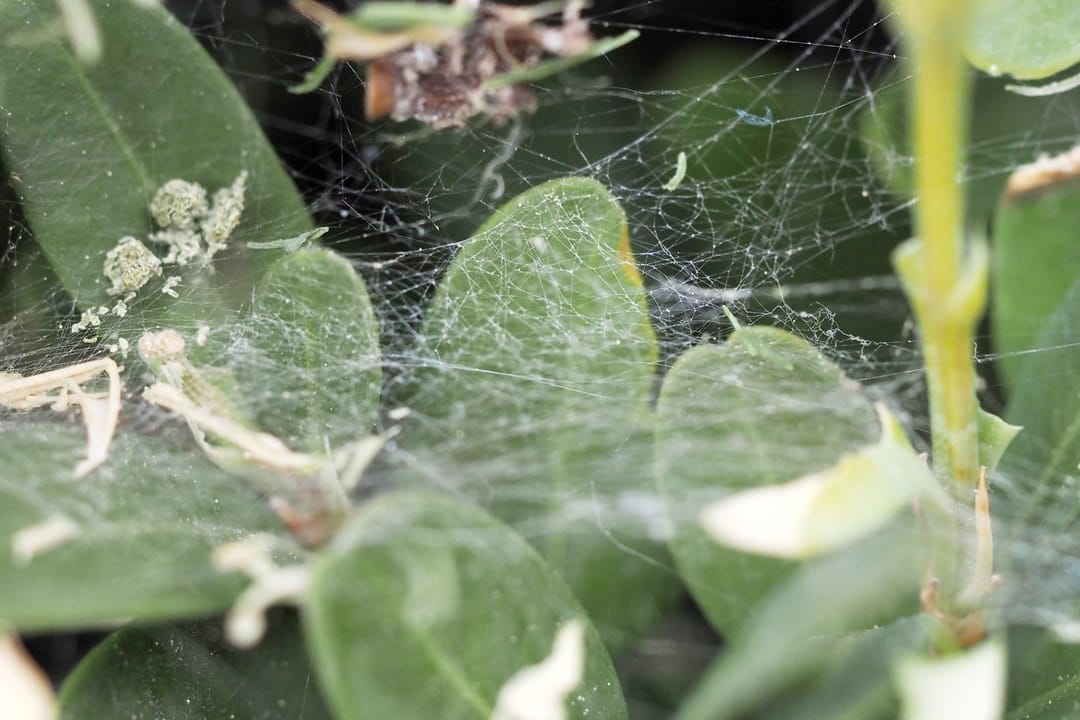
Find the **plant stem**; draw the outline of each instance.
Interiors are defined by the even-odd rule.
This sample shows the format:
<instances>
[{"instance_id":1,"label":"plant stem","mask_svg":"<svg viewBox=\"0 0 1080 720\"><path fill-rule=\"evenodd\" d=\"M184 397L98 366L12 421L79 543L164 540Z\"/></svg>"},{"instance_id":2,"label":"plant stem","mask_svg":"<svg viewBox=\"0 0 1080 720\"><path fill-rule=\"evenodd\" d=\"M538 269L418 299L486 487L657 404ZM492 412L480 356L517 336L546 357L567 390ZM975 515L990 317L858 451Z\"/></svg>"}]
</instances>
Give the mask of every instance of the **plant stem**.
<instances>
[{"instance_id":1,"label":"plant stem","mask_svg":"<svg viewBox=\"0 0 1080 720\"><path fill-rule=\"evenodd\" d=\"M969 503L979 478L976 383L973 355L975 326L982 311L981 278L966 278L964 273L978 273L981 268L967 266L963 238L963 193L959 175L966 122L967 79L956 35L963 15L963 3L940 0L937 22L925 25L926 31L915 38L914 142L919 203L916 215L917 236L920 240L918 288L910 288L920 329L928 382L935 471L959 502Z\"/></svg>"},{"instance_id":2,"label":"plant stem","mask_svg":"<svg viewBox=\"0 0 1080 720\"><path fill-rule=\"evenodd\" d=\"M902 245L893 257L918 322L928 385L935 474L955 501L955 512L940 514L931 525L933 555L924 592L924 609L944 620L934 644L941 650L963 647L981 637L983 623L962 596L978 566L978 546L971 508L980 475L977 386L973 354L975 331L986 301L987 253L984 244L964 242L964 195L959 175L966 134L968 80L960 46L969 0L892 0L908 30L915 71L912 128L916 165L916 239Z\"/></svg>"}]
</instances>

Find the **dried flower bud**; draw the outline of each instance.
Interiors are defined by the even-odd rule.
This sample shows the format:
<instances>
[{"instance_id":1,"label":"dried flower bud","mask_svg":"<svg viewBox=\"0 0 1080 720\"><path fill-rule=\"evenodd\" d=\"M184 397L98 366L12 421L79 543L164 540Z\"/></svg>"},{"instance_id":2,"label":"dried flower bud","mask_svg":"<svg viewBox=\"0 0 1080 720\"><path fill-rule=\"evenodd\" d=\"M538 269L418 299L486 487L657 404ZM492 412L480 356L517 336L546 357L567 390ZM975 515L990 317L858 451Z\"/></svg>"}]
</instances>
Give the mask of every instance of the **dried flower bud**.
<instances>
[{"instance_id":1,"label":"dried flower bud","mask_svg":"<svg viewBox=\"0 0 1080 720\"><path fill-rule=\"evenodd\" d=\"M113 296L137 291L153 277L161 274L161 261L139 240L129 235L120 240L116 246L107 253L104 265L104 274L111 281L112 285L108 292Z\"/></svg>"},{"instance_id":2,"label":"dried flower bud","mask_svg":"<svg viewBox=\"0 0 1080 720\"><path fill-rule=\"evenodd\" d=\"M174 179L167 182L158 190L150 204L150 212L156 223L162 228L173 228L187 230L193 230L200 220L208 214L207 192L203 186L180 179Z\"/></svg>"},{"instance_id":3,"label":"dried flower bud","mask_svg":"<svg viewBox=\"0 0 1080 720\"><path fill-rule=\"evenodd\" d=\"M170 329L157 332L146 333L140 337L137 346L138 353L144 360L162 363L178 360L183 357L185 349L185 341L179 333Z\"/></svg>"}]
</instances>

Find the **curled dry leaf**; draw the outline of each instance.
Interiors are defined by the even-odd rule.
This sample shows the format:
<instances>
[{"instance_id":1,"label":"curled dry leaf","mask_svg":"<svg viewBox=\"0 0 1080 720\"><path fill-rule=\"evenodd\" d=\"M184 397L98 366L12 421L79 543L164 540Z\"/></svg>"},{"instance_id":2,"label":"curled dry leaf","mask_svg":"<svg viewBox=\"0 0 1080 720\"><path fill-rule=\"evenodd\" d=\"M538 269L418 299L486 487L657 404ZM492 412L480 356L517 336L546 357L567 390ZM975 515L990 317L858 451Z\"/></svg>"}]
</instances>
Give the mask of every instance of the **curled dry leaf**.
<instances>
[{"instance_id":1,"label":"curled dry leaf","mask_svg":"<svg viewBox=\"0 0 1080 720\"><path fill-rule=\"evenodd\" d=\"M85 476L105 462L116 430L121 404L121 384L118 366L110 357L93 360L27 377L12 374L0 376L0 405L15 410L28 410L48 405L57 411L65 411L73 402L81 408L83 420L87 433L87 457L78 463L74 471L76 479ZM89 393L81 385L105 373L109 384L105 393Z\"/></svg>"}]
</instances>

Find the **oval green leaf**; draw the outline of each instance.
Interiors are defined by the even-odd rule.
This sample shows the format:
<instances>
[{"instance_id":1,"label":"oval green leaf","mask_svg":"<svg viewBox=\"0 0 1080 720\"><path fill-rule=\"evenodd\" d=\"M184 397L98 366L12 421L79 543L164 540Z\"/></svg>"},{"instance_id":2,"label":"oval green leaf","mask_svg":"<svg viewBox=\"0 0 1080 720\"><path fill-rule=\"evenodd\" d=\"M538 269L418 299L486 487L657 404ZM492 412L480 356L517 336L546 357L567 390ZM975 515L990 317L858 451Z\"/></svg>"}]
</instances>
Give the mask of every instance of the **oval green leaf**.
<instances>
[{"instance_id":1,"label":"oval green leaf","mask_svg":"<svg viewBox=\"0 0 1080 720\"><path fill-rule=\"evenodd\" d=\"M87 718L123 718L127 720L204 720L210 718L302 718L306 720L332 720L311 677L311 669L296 615L275 612L271 629L256 648L243 652L230 647L222 637L220 621L191 625L123 629L110 636L82 661L61 689L59 720L83 720Z\"/></svg>"},{"instance_id":2,"label":"oval green leaf","mask_svg":"<svg viewBox=\"0 0 1080 720\"><path fill-rule=\"evenodd\" d=\"M703 507L736 491L784 482L831 468L843 455L873 443L878 428L872 409L858 387L809 343L784 331L768 327L739 329L723 346L700 345L681 356L666 377L660 393L656 453L657 479L676 526L671 548L684 579L714 626L724 634L737 629L771 588L796 567L792 562L747 554L718 545L701 529L698 516Z\"/></svg>"},{"instance_id":3,"label":"oval green leaf","mask_svg":"<svg viewBox=\"0 0 1080 720\"><path fill-rule=\"evenodd\" d=\"M239 322L224 359L234 369L259 428L282 439L290 448L316 453L339 448L372 430L382 389L378 329L365 284L346 259L327 249L310 248L291 253L271 265L254 290L252 312Z\"/></svg>"},{"instance_id":4,"label":"oval green leaf","mask_svg":"<svg viewBox=\"0 0 1080 720\"><path fill-rule=\"evenodd\" d=\"M1009 627L1008 638L1009 655L1008 670L1008 720L1066 720L1075 716L1080 709L1080 645L1064 643L1044 628L1021 625Z\"/></svg>"},{"instance_id":5,"label":"oval green leaf","mask_svg":"<svg viewBox=\"0 0 1080 720\"><path fill-rule=\"evenodd\" d=\"M1009 580L1003 591L1023 621L1045 616L1051 622L1080 616L1080 580L1074 571L1075 558L1080 551L1080 543L1072 530L1077 518L1076 484L1080 476L1080 395L1076 392L1075 379L1080 376L1080 352L1076 343L1080 333L1080 280L1063 295L1057 310L1048 317L1045 327L1031 347L1039 351L1026 356L1014 379L1005 416L1008 421L1025 427L1012 443L999 464L997 484L999 491L994 501L995 536L1006 539L997 544L1001 575Z\"/></svg>"},{"instance_id":6,"label":"oval green leaf","mask_svg":"<svg viewBox=\"0 0 1080 720\"><path fill-rule=\"evenodd\" d=\"M235 575L220 573L211 566L210 553L215 546L255 532L283 532L271 510L238 480L222 473L193 452L174 448L161 441L124 432L115 439L107 463L82 480L72 480L72 469L83 454L85 438L81 428L71 425L21 423L18 429L0 427L0 568L0 623L24 630L74 628L115 623L128 618L153 619L200 615L225 609L243 585ZM60 517L67 518L70 538L49 548L45 542L32 557L12 546L16 533Z\"/></svg>"},{"instance_id":7,"label":"oval green leaf","mask_svg":"<svg viewBox=\"0 0 1080 720\"><path fill-rule=\"evenodd\" d=\"M839 657L845 644L858 635L887 624L879 650L893 653L922 646L922 634L905 620L898 624L892 622L917 613L917 591L925 561L917 535L902 523L894 524L864 541L799 568L754 610L752 619L730 636L730 645L708 671L675 716L675 720L731 720L744 717L788 692L808 702L832 683L844 679L853 681L856 699L866 693L868 702L875 706L883 700L880 688L874 690L873 663L862 667L852 677L836 678L825 660ZM777 706L775 716L767 711L757 717L784 717ZM809 709L804 717L815 716Z\"/></svg>"},{"instance_id":8,"label":"oval green leaf","mask_svg":"<svg viewBox=\"0 0 1080 720\"><path fill-rule=\"evenodd\" d=\"M1073 0L1042 0L1022 2L1011 0L975 0L967 31L965 47L967 56L972 64L991 75L1007 74L1020 79L1043 79L1080 63L1080 44L1075 40L1080 33L1080 5Z\"/></svg>"},{"instance_id":9,"label":"oval green leaf","mask_svg":"<svg viewBox=\"0 0 1080 720\"><path fill-rule=\"evenodd\" d=\"M1078 130L1077 116L1080 111L1080 92L1050 97L1024 97L1008 91L1000 79L980 76L973 78L970 119L967 131L969 152L965 162L966 213L969 227L984 227L994 212L1011 169L1042 154L1057 154L1075 143ZM886 75L873 92L873 101L858 118L859 132L875 174L886 187L909 198L914 197L914 161L909 129L910 105L910 82L901 66L898 71Z\"/></svg>"},{"instance_id":10,"label":"oval green leaf","mask_svg":"<svg viewBox=\"0 0 1080 720\"><path fill-rule=\"evenodd\" d=\"M104 48L99 61L88 65L77 59L65 36L56 32L60 13L54 0L15 0L0 4L0 151L38 243L45 251L62 284L82 309L110 301L102 268L105 255L125 234L145 239L152 229L148 206L154 191L169 179L180 178L201 183L211 191L229 185L244 169L249 173L243 221L231 240L238 248L244 241L284 238L312 228L305 207L241 96L187 30L157 3L90 1Z\"/></svg>"},{"instance_id":11,"label":"oval green leaf","mask_svg":"<svg viewBox=\"0 0 1080 720\"><path fill-rule=\"evenodd\" d=\"M1074 162L1073 172L1064 176L1049 171L1043 183L1032 170L1020 169L1014 176L1014 183L1026 173L1033 176L1029 188L1017 192L1007 191L999 205L993 221L994 249L992 256L992 320L995 353L1003 354L998 363L1012 391L1019 380L1018 374L1026 356L1022 354L1038 347L1039 337L1050 316L1058 307L1067 291L1080 276L1080 244L1077 240L1077 229L1080 225L1080 170Z\"/></svg>"},{"instance_id":12,"label":"oval green leaf","mask_svg":"<svg viewBox=\"0 0 1080 720\"><path fill-rule=\"evenodd\" d=\"M305 626L316 667L328 699L338 717L360 720L394 718L439 718L443 720L490 720L500 688L520 670L547 658L559 626L585 615L567 587L524 540L476 507L438 494L388 494L362 508L313 567L309 599L304 607ZM584 680L570 696L568 718L626 719L626 710L611 661L595 630L587 630Z\"/></svg>"},{"instance_id":13,"label":"oval green leaf","mask_svg":"<svg viewBox=\"0 0 1080 720\"><path fill-rule=\"evenodd\" d=\"M604 186L587 178L573 178L545 183L506 204L458 251L423 320L418 366L408 371L409 387L404 396L413 416L402 438L412 477L459 491L486 504L493 513L520 529L564 576L602 630L625 630L635 636L655 616L662 597L670 594L670 574L653 558L659 547L648 539L660 519L651 476L651 415L649 403L657 351L641 281L632 258L624 213Z\"/></svg>"}]
</instances>

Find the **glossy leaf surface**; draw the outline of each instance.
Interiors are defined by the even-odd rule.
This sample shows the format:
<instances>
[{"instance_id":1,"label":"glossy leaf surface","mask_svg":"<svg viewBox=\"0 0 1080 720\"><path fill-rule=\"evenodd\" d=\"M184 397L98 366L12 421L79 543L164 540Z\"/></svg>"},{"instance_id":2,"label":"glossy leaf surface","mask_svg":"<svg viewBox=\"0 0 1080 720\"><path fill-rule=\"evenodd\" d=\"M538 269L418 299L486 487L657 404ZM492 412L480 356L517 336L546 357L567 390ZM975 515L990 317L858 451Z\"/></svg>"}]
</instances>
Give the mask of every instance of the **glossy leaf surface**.
<instances>
[{"instance_id":1,"label":"glossy leaf surface","mask_svg":"<svg viewBox=\"0 0 1080 720\"><path fill-rule=\"evenodd\" d=\"M331 720L312 674L296 616L276 612L270 633L253 650L243 651L230 647L222 637L220 621L208 621L201 624L122 629L109 637L81 662L62 688L60 720L83 720L87 718L123 718L127 720L204 720L210 718L244 718L266 720Z\"/></svg>"},{"instance_id":2,"label":"glossy leaf surface","mask_svg":"<svg viewBox=\"0 0 1080 720\"><path fill-rule=\"evenodd\" d=\"M254 407L249 408L260 428L282 439L290 448L318 453L328 447L337 449L372 430L379 399L381 378L378 330L364 283L346 259L326 249L312 248L290 253L270 266L254 290L252 312L241 320L223 361L232 366Z\"/></svg>"},{"instance_id":3,"label":"glossy leaf surface","mask_svg":"<svg viewBox=\"0 0 1080 720\"><path fill-rule=\"evenodd\" d=\"M422 483L451 488L479 501L525 534L568 581L601 629L640 629L654 616L660 595L670 584L670 573L634 551L657 552L648 540L658 509L652 498L650 396L657 350L641 282L629 248L625 215L606 189L591 179L573 178L544 184L507 203L459 250L426 313L416 367L410 368L404 402L414 413L401 440L409 458L409 474Z\"/></svg>"},{"instance_id":4,"label":"glossy leaf surface","mask_svg":"<svg viewBox=\"0 0 1080 720\"><path fill-rule=\"evenodd\" d=\"M102 35L103 55L95 64L85 64L76 58L64 34L51 31L59 21L58 5L50 0L13 0L0 6L0 106L5 116L0 128L0 149L38 244L44 249L63 286L82 308L108 303L108 282L102 272L104 256L125 234L145 239L152 228L147 206L156 189L170 179L181 178L203 184L212 192L231 183L245 169L249 174L244 218L233 241L277 239L311 228L303 203L237 91L186 29L158 4L95 1L89 2Z\"/></svg>"},{"instance_id":5,"label":"glossy leaf surface","mask_svg":"<svg viewBox=\"0 0 1080 720\"><path fill-rule=\"evenodd\" d=\"M703 507L736 491L784 482L833 467L843 454L873 443L878 424L859 387L806 341L773 327L739 329L723 346L701 345L682 355L665 378L658 406L657 472L659 485L675 520L675 536L671 546L681 573L712 623L725 634L739 627L768 592L796 567L792 562L746 554L717 544L699 527L698 515Z\"/></svg>"},{"instance_id":6,"label":"glossy leaf surface","mask_svg":"<svg viewBox=\"0 0 1080 720\"><path fill-rule=\"evenodd\" d=\"M1035 349L1040 335L1050 316L1058 307L1068 290L1080 275L1080 244L1077 240L1077 229L1080 225L1080 177L1075 173L1071 176L1050 179L1048 183L1020 193L1007 193L999 205L993 221L993 274L992 315L995 353L1005 353L999 362L1005 377L1014 388L1026 357L1023 353Z\"/></svg>"},{"instance_id":7,"label":"glossy leaf surface","mask_svg":"<svg viewBox=\"0 0 1080 720\"><path fill-rule=\"evenodd\" d=\"M827 668L822 661L836 657L845 642L856 634L916 613L918 580L921 571L919 543L905 523L900 522L869 539L802 567L756 608L750 621L731 636L730 646L712 666L675 716L677 720L728 720L745 716L785 691L807 692L806 686ZM906 650L918 635L901 634L899 647ZM827 671L820 680L830 682ZM870 689L872 700L879 694Z\"/></svg>"},{"instance_id":8,"label":"glossy leaf surface","mask_svg":"<svg viewBox=\"0 0 1080 720\"><path fill-rule=\"evenodd\" d=\"M1080 6L1072 0L1034 0L1019 3L1008 0L976 0L972 3L973 13L968 25L966 48L967 57L977 67L993 75L1006 74L1022 79L1041 79L1067 69L1080 62L1080 45L1075 40L1080 31Z\"/></svg>"},{"instance_id":9,"label":"glossy leaf surface","mask_svg":"<svg viewBox=\"0 0 1080 720\"><path fill-rule=\"evenodd\" d=\"M330 703L339 717L355 720L436 717L446 720L489 720L502 685L521 669L547 657L558 628L571 619L584 619L584 612L565 585L524 540L477 507L438 494L388 494L362 508L315 566L304 620L315 664ZM568 718L626 719L626 710L610 660L595 630L587 631L585 680L570 697Z\"/></svg>"},{"instance_id":10,"label":"glossy leaf surface","mask_svg":"<svg viewBox=\"0 0 1080 720\"><path fill-rule=\"evenodd\" d=\"M239 577L220 573L211 566L210 553L217 545L256 532L284 532L268 506L237 479L227 476L190 450L173 448L161 441L123 432L116 438L107 463L79 481L72 478L72 469L84 451L85 437L79 426L35 423L18 427L0 426L0 562L0 622L22 629L76 628L114 623L128 618L151 619L198 615L225 609L243 584ZM59 515L65 516L78 527L73 536L51 548L43 547L30 559L11 546L16 533Z\"/></svg>"}]
</instances>

